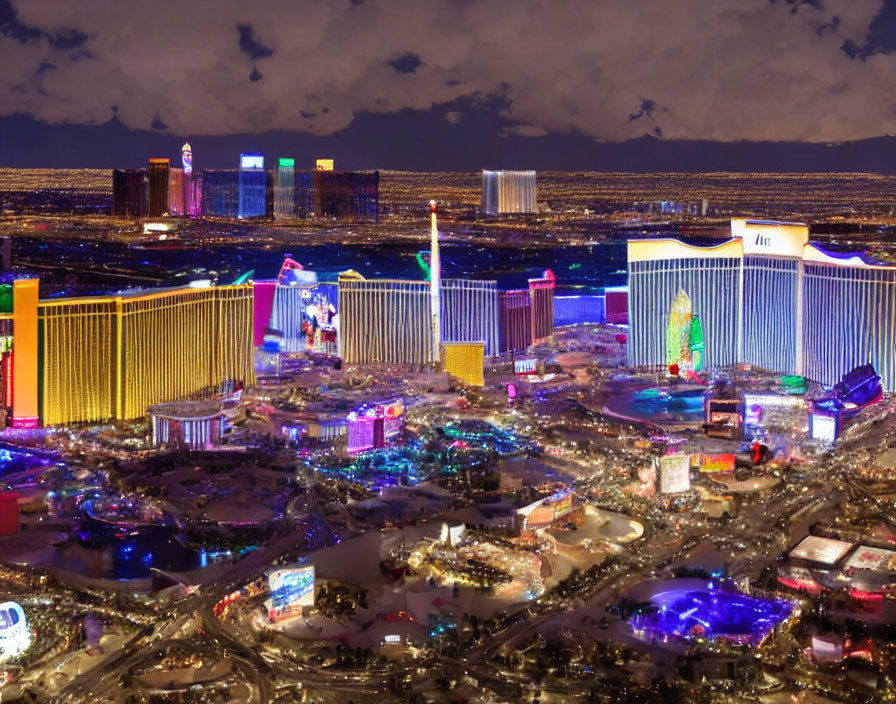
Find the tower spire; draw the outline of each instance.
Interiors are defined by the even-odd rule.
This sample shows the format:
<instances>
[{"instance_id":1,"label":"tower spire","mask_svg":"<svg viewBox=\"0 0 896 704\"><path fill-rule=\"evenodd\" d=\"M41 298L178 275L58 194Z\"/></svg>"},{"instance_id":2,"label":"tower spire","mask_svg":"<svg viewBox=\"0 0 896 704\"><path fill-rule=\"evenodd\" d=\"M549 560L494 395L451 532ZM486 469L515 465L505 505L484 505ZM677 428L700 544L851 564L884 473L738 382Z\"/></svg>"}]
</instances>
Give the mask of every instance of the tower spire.
<instances>
[{"instance_id":1,"label":"tower spire","mask_svg":"<svg viewBox=\"0 0 896 704\"><path fill-rule=\"evenodd\" d=\"M440 357L441 349L441 321L440 302L441 274L437 219L437 204L436 200L430 200L431 214L431 240L430 263L431 274L430 278L431 294L431 309L433 333L434 355L437 361Z\"/></svg>"}]
</instances>

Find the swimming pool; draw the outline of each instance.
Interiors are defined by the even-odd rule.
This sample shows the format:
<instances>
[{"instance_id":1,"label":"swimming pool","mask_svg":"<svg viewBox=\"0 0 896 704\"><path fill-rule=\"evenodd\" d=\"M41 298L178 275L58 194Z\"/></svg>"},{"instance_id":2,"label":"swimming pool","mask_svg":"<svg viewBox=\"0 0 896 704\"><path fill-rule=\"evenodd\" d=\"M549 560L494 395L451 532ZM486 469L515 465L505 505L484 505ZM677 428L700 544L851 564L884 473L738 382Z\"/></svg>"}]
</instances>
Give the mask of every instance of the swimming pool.
<instances>
[{"instance_id":1,"label":"swimming pool","mask_svg":"<svg viewBox=\"0 0 896 704\"><path fill-rule=\"evenodd\" d=\"M659 634L687 639L720 639L757 645L778 625L788 618L793 610L793 605L786 601L751 597L736 592L718 591L708 588L704 590L672 590L658 593L649 599L652 607L634 615L628 620L635 631L654 637Z\"/></svg>"},{"instance_id":2,"label":"swimming pool","mask_svg":"<svg viewBox=\"0 0 896 704\"><path fill-rule=\"evenodd\" d=\"M659 424L670 423L700 423L704 417L704 395L705 391L704 387L666 388L652 388L636 390L628 390L623 387L608 395L606 406L611 413L640 421Z\"/></svg>"},{"instance_id":3,"label":"swimming pool","mask_svg":"<svg viewBox=\"0 0 896 704\"><path fill-rule=\"evenodd\" d=\"M5 445L0 445L0 479L4 476L38 468L46 467L53 464L54 460L47 455Z\"/></svg>"}]
</instances>

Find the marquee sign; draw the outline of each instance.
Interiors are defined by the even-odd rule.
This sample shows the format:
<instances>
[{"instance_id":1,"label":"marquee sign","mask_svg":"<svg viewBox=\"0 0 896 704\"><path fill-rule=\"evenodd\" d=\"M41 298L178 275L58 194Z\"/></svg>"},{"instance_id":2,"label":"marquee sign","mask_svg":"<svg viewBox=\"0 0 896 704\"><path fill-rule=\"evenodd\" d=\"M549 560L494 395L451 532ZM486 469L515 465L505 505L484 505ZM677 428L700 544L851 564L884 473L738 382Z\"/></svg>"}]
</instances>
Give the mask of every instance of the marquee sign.
<instances>
[{"instance_id":1,"label":"marquee sign","mask_svg":"<svg viewBox=\"0 0 896 704\"><path fill-rule=\"evenodd\" d=\"M742 238L744 255L763 255L780 256L800 259L803 255L803 250L809 239L808 226L804 224L740 219L731 219L731 232L733 236Z\"/></svg>"},{"instance_id":2,"label":"marquee sign","mask_svg":"<svg viewBox=\"0 0 896 704\"><path fill-rule=\"evenodd\" d=\"M536 374L537 359L523 359L514 361L514 371L516 375L521 376Z\"/></svg>"}]
</instances>

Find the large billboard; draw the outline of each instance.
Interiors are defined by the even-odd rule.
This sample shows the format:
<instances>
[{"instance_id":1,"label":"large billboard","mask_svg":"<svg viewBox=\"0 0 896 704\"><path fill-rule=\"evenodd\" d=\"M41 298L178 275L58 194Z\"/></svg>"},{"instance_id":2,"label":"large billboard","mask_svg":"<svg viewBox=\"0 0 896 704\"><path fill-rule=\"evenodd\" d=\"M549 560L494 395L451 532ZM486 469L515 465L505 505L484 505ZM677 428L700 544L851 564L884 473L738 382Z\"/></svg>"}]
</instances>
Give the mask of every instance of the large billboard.
<instances>
[{"instance_id":1,"label":"large billboard","mask_svg":"<svg viewBox=\"0 0 896 704\"><path fill-rule=\"evenodd\" d=\"M313 565L279 569L268 574L268 581L271 598L266 601L270 619L276 621L301 612L303 606L314 606L315 570Z\"/></svg>"},{"instance_id":2,"label":"large billboard","mask_svg":"<svg viewBox=\"0 0 896 704\"><path fill-rule=\"evenodd\" d=\"M810 435L812 439L818 440L832 444L835 442L839 430L837 417L825 414L813 413L810 416Z\"/></svg>"},{"instance_id":3,"label":"large billboard","mask_svg":"<svg viewBox=\"0 0 896 704\"><path fill-rule=\"evenodd\" d=\"M861 569L879 572L889 573L896 572L896 552L890 550L861 545L860 544L844 565L845 568Z\"/></svg>"},{"instance_id":4,"label":"large billboard","mask_svg":"<svg viewBox=\"0 0 896 704\"><path fill-rule=\"evenodd\" d=\"M730 472L734 470L736 458L734 454L729 453L712 455L707 454L701 455L700 464L700 472Z\"/></svg>"},{"instance_id":5,"label":"large billboard","mask_svg":"<svg viewBox=\"0 0 896 704\"><path fill-rule=\"evenodd\" d=\"M544 528L573 510L574 495L572 490L567 489L554 494L517 510L517 514L523 517L526 529Z\"/></svg>"},{"instance_id":6,"label":"large billboard","mask_svg":"<svg viewBox=\"0 0 896 704\"><path fill-rule=\"evenodd\" d=\"M799 423L801 426L805 419L805 401L799 397L765 393L744 394L744 424L747 435L760 429L777 428L786 428Z\"/></svg>"},{"instance_id":7,"label":"large billboard","mask_svg":"<svg viewBox=\"0 0 896 704\"><path fill-rule=\"evenodd\" d=\"M690 456L685 454L674 454L659 458L659 480L661 493L678 493L690 490Z\"/></svg>"},{"instance_id":8,"label":"large billboard","mask_svg":"<svg viewBox=\"0 0 896 704\"><path fill-rule=\"evenodd\" d=\"M514 373L519 376L523 376L537 373L536 367L537 365L537 360L533 358L527 358L514 361Z\"/></svg>"},{"instance_id":9,"label":"large billboard","mask_svg":"<svg viewBox=\"0 0 896 704\"><path fill-rule=\"evenodd\" d=\"M556 493L547 499L547 503L553 507L554 513L554 520L557 520L571 511L573 507L573 495L572 491L566 490Z\"/></svg>"},{"instance_id":10,"label":"large billboard","mask_svg":"<svg viewBox=\"0 0 896 704\"><path fill-rule=\"evenodd\" d=\"M441 528L440 541L455 547L460 544L465 532L465 524L460 524L449 527L447 523L443 523Z\"/></svg>"}]
</instances>

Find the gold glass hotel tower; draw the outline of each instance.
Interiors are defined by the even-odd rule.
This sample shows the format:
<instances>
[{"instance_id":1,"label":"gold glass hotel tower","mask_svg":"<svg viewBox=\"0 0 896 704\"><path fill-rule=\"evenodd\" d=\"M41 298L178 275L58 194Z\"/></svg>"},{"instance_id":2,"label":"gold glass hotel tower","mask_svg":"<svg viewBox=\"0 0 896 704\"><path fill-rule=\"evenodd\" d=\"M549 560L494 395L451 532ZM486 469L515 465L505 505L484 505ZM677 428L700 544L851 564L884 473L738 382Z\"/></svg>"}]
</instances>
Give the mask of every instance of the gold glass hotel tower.
<instances>
[{"instance_id":1,"label":"gold glass hotel tower","mask_svg":"<svg viewBox=\"0 0 896 704\"><path fill-rule=\"evenodd\" d=\"M209 391L230 379L254 384L252 357L253 286L249 284L235 286L174 289L126 295L40 301L39 308L40 337L41 417L44 425L63 425L75 423L133 419L143 416L149 406Z\"/></svg>"}]
</instances>

